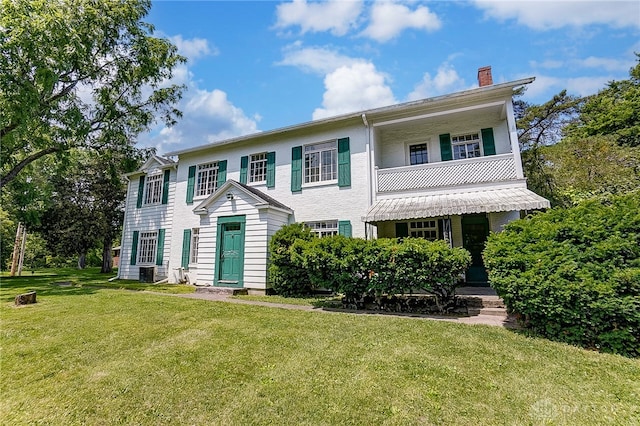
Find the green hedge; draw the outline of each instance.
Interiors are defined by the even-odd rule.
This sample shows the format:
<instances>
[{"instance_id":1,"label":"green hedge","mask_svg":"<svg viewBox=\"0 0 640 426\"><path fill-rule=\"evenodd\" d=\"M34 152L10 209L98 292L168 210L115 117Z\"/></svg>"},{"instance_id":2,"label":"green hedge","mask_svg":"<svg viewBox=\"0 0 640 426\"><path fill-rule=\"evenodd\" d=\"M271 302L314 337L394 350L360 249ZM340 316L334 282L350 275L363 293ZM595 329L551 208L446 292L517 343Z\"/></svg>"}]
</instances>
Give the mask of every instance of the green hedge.
<instances>
[{"instance_id":1,"label":"green hedge","mask_svg":"<svg viewBox=\"0 0 640 426\"><path fill-rule=\"evenodd\" d=\"M320 238L301 238L290 244L291 238L286 238L287 244L277 244L280 252L272 256L271 275L287 285L278 284L279 288L286 287L284 295L303 294L317 288L325 288L344 295L345 303L355 307L363 307L364 297L407 293L422 291L435 295L439 309L444 312L454 307L455 288L459 282L459 277L468 267L471 261L469 253L461 248L451 248L443 241L430 242L423 239L407 238L400 242L394 239L366 240L339 236ZM282 235L292 236L301 229L298 225L288 225L277 232L273 239L277 241L283 240ZM288 254L283 251L286 245Z\"/></svg>"},{"instance_id":2,"label":"green hedge","mask_svg":"<svg viewBox=\"0 0 640 426\"><path fill-rule=\"evenodd\" d=\"M269 274L269 280L274 291L284 296L303 296L312 293L313 289L310 279L306 270L300 268L291 261L291 255L290 248L296 240L306 241L314 239L315 235L307 228L298 223L284 226L273 235L269 243L270 265L268 270Z\"/></svg>"},{"instance_id":3,"label":"green hedge","mask_svg":"<svg viewBox=\"0 0 640 426\"><path fill-rule=\"evenodd\" d=\"M640 356L640 195L636 193L627 195L587 201L571 209L554 209L507 225L504 232L490 235L483 255L491 284L502 298L510 311L520 315L525 326L537 334L556 340L599 350L633 356Z\"/></svg>"}]
</instances>

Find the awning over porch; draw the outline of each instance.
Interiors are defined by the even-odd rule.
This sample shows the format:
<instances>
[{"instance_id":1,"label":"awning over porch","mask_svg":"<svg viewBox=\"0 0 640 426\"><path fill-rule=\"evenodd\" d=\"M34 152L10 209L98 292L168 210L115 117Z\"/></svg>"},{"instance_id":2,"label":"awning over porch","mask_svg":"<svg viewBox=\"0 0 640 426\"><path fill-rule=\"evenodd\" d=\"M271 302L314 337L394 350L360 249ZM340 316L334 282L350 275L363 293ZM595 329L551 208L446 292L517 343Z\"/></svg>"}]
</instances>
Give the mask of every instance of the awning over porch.
<instances>
[{"instance_id":1,"label":"awning over porch","mask_svg":"<svg viewBox=\"0 0 640 426\"><path fill-rule=\"evenodd\" d=\"M378 200L361 219L370 223L454 215L480 213L513 211L549 208L550 204L548 200L524 188L499 188L476 191L395 198Z\"/></svg>"}]
</instances>

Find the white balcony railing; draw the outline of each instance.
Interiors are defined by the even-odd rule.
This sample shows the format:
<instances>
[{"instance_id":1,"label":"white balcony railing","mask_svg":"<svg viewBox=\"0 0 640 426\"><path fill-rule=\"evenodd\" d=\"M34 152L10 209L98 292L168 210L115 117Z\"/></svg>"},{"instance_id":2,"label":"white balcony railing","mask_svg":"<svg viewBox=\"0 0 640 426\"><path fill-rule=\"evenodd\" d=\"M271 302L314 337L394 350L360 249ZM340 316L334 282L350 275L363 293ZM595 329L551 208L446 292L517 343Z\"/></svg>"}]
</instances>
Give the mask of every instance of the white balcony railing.
<instances>
[{"instance_id":1,"label":"white balcony railing","mask_svg":"<svg viewBox=\"0 0 640 426\"><path fill-rule=\"evenodd\" d=\"M517 179L516 166L512 153L461 160L447 161L414 166L409 166L381 169L377 170L378 193L385 193L439 188L473 184L508 181Z\"/></svg>"}]
</instances>

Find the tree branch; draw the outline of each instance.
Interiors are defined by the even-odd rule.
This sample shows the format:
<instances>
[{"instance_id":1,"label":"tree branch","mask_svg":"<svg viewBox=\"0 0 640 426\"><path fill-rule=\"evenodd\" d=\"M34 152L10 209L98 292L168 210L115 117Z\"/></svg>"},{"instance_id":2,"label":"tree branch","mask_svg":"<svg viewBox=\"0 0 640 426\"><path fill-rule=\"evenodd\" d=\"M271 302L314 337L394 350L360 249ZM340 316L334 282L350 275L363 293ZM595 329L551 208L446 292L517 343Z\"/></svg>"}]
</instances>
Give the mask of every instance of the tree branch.
<instances>
[{"instance_id":1,"label":"tree branch","mask_svg":"<svg viewBox=\"0 0 640 426\"><path fill-rule=\"evenodd\" d=\"M21 161L15 166L4 176L0 180L0 189L4 188L4 186L12 181L17 175L21 170L34 161L42 157L52 153L63 151L64 148L60 146L53 147L49 147L33 154L27 157Z\"/></svg>"}]
</instances>

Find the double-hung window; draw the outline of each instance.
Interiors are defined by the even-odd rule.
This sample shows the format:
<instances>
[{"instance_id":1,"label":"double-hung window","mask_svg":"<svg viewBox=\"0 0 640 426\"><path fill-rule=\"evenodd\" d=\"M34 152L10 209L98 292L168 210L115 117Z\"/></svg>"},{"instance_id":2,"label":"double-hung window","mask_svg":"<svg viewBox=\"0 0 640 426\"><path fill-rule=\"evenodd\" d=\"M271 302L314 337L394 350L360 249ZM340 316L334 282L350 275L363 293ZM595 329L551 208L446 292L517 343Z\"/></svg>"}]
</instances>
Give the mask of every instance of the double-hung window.
<instances>
[{"instance_id":1,"label":"double-hung window","mask_svg":"<svg viewBox=\"0 0 640 426\"><path fill-rule=\"evenodd\" d=\"M198 263L198 255L199 233L199 228L193 228L191 233L190 252L190 258L189 263L194 264Z\"/></svg>"},{"instance_id":2,"label":"double-hung window","mask_svg":"<svg viewBox=\"0 0 640 426\"><path fill-rule=\"evenodd\" d=\"M197 173L197 177L196 196L205 196L213 193L216 189L218 177L218 161L209 163L198 165Z\"/></svg>"},{"instance_id":3,"label":"double-hung window","mask_svg":"<svg viewBox=\"0 0 640 426\"><path fill-rule=\"evenodd\" d=\"M324 221L306 222L305 225L315 234L319 237L324 237L329 236L338 235L338 220L330 220L328 221Z\"/></svg>"},{"instance_id":4,"label":"double-hung window","mask_svg":"<svg viewBox=\"0 0 640 426\"><path fill-rule=\"evenodd\" d=\"M452 136L451 140L453 152L453 158L456 160L461 159L472 158L481 156L480 141L479 133L471 133L469 134Z\"/></svg>"},{"instance_id":5,"label":"double-hung window","mask_svg":"<svg viewBox=\"0 0 640 426\"><path fill-rule=\"evenodd\" d=\"M156 259L157 242L158 236L158 232L154 231L152 232L141 232L140 234L137 251L138 255L137 264L151 264L155 263Z\"/></svg>"},{"instance_id":6,"label":"double-hung window","mask_svg":"<svg viewBox=\"0 0 640 426\"><path fill-rule=\"evenodd\" d=\"M415 165L424 164L428 163L427 148L427 143L422 143L420 144L414 144L409 146L409 155L410 165Z\"/></svg>"},{"instance_id":7,"label":"double-hung window","mask_svg":"<svg viewBox=\"0 0 640 426\"><path fill-rule=\"evenodd\" d=\"M260 182L265 182L267 179L267 153L252 154L250 157L250 175L249 182L253 183Z\"/></svg>"},{"instance_id":8,"label":"double-hung window","mask_svg":"<svg viewBox=\"0 0 640 426\"><path fill-rule=\"evenodd\" d=\"M163 177L162 173L148 176L145 181L144 194L144 205L159 204L161 201L162 195Z\"/></svg>"},{"instance_id":9,"label":"double-hung window","mask_svg":"<svg viewBox=\"0 0 640 426\"><path fill-rule=\"evenodd\" d=\"M304 146L304 184L319 182L332 181L337 180L337 146L334 140L329 142L320 143Z\"/></svg>"}]
</instances>

